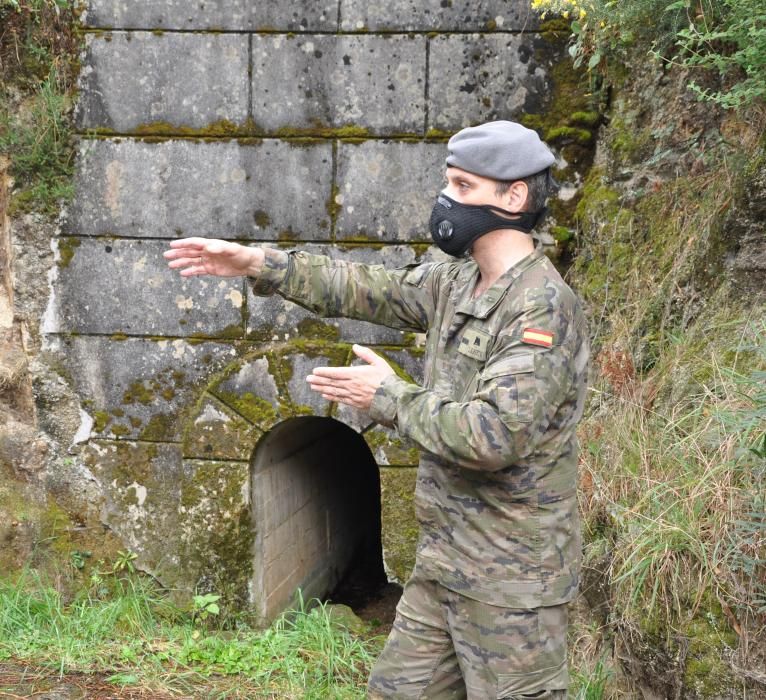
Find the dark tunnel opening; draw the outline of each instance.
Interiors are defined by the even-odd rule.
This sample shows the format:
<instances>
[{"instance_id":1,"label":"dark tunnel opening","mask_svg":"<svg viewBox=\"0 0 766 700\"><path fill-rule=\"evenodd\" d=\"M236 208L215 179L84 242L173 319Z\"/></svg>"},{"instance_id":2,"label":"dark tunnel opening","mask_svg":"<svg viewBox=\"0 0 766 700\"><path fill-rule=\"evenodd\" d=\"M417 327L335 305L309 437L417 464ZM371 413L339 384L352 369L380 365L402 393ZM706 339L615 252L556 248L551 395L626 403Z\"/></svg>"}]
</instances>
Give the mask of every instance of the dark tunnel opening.
<instances>
[{"instance_id":1,"label":"dark tunnel opening","mask_svg":"<svg viewBox=\"0 0 766 700\"><path fill-rule=\"evenodd\" d=\"M304 600L315 598L348 604L355 609L387 584L382 555L381 538L381 495L379 469L366 443L356 431L332 418L298 417L279 423L261 439L254 453L251 466L251 508L255 532L251 597L262 619L267 622L298 602L298 590Z\"/></svg>"}]
</instances>

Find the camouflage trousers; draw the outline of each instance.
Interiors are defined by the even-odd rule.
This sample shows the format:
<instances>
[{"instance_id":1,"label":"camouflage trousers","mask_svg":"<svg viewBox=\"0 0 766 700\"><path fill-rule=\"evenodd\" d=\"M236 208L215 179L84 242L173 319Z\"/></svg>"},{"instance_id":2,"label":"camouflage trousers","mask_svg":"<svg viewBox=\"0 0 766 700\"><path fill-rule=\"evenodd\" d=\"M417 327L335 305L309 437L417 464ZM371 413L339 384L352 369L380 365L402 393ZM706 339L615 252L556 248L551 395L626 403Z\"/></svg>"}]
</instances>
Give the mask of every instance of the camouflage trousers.
<instances>
[{"instance_id":1,"label":"camouflage trousers","mask_svg":"<svg viewBox=\"0 0 766 700\"><path fill-rule=\"evenodd\" d=\"M394 625L383 651L372 671L368 685L368 699L477 700L531 698L542 700L566 698L568 682L566 646L567 605L524 610L498 607L477 601L447 589L419 573L417 568L406 585L397 609Z\"/></svg>"}]
</instances>

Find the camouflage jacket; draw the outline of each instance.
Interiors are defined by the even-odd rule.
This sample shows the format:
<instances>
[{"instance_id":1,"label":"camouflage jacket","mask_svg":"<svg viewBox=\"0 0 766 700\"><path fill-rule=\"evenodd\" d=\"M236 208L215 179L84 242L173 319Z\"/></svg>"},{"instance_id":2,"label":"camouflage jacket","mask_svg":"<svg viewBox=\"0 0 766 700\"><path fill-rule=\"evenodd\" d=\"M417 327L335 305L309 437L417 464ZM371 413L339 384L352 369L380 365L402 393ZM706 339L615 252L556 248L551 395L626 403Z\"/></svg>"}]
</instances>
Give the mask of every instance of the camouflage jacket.
<instances>
[{"instance_id":1,"label":"camouflage jacket","mask_svg":"<svg viewBox=\"0 0 766 700\"><path fill-rule=\"evenodd\" d=\"M493 605L521 608L555 605L572 599L577 587L580 555L580 531L576 496L577 464L576 425L583 411L588 355L588 330L577 298L539 248L505 273L477 299L472 297L480 271L473 260L419 264L388 271L382 266L333 261L324 256L267 249L263 273L252 283L255 294L277 293L323 316L357 318L396 328L427 333L423 387L390 376L376 392L370 411L371 418L417 443L421 452L414 503L420 528L417 556L418 566L448 588Z\"/></svg>"}]
</instances>

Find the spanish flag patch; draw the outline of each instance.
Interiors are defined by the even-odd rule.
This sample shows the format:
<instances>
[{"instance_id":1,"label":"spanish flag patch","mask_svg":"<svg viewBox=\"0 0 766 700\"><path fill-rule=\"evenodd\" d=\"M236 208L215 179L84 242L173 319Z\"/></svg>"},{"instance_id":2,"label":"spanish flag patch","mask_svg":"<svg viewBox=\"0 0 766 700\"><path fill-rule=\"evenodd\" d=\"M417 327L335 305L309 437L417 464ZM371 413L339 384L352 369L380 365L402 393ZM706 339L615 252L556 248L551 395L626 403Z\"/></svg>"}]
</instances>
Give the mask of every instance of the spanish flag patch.
<instances>
[{"instance_id":1,"label":"spanish flag patch","mask_svg":"<svg viewBox=\"0 0 766 700\"><path fill-rule=\"evenodd\" d=\"M525 343L550 348L553 344L554 335L552 332L531 328L527 328L523 331L521 340Z\"/></svg>"}]
</instances>

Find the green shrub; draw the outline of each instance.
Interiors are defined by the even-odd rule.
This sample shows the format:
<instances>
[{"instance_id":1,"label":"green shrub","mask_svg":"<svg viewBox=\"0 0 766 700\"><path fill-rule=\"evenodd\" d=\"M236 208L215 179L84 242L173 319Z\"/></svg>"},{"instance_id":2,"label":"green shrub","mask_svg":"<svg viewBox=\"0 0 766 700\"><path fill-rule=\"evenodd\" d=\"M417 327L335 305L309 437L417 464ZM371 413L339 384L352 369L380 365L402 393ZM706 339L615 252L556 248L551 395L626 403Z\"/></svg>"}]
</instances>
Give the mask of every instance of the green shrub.
<instances>
[{"instance_id":1,"label":"green shrub","mask_svg":"<svg viewBox=\"0 0 766 700\"><path fill-rule=\"evenodd\" d=\"M715 102L726 108L740 108L766 97L766 5L760 0L620 0L531 0L532 7L543 13L558 13L571 21L572 41L570 52L577 66L585 62L589 69L608 74L611 60L623 58L627 47L642 49L659 60L697 71L698 78L690 80L689 87L703 99ZM700 69L720 78L723 87L713 88L704 86Z\"/></svg>"}]
</instances>

